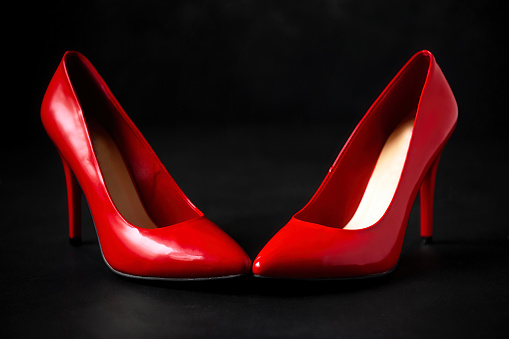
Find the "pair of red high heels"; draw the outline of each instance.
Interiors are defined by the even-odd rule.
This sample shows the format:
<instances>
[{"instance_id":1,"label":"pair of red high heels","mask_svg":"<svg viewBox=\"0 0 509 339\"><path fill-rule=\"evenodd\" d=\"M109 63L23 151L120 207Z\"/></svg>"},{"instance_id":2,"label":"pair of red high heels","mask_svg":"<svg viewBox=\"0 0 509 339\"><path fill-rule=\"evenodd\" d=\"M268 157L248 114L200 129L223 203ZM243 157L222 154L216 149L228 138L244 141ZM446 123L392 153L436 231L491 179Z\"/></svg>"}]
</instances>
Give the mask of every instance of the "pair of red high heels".
<instances>
[{"instance_id":1,"label":"pair of red high heels","mask_svg":"<svg viewBox=\"0 0 509 339\"><path fill-rule=\"evenodd\" d=\"M419 189L421 197L421 236L431 240L434 182L440 155L457 122L457 106L450 87L431 53L423 50L412 57L377 99L355 129L319 188L308 204L291 219L265 246L253 262L252 271L257 276L288 278L348 278L380 275L391 271L398 261L411 208ZM71 242L80 242L81 193L82 189L92 214L104 260L113 271L125 276L154 279L203 279L229 277L249 273L252 262L240 246L194 206L175 183L145 139L124 111L91 63L80 53L67 51L49 85L42 104L41 117L46 130L61 156L66 178L69 208L69 229Z\"/></svg>"}]
</instances>

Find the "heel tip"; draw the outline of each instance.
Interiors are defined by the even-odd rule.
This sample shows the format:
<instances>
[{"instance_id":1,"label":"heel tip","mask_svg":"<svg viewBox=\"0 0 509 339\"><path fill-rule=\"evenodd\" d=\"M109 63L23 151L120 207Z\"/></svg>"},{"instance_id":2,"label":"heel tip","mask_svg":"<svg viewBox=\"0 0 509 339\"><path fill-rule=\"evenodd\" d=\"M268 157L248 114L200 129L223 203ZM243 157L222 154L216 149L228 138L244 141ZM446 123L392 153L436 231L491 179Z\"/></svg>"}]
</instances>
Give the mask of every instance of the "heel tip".
<instances>
[{"instance_id":1,"label":"heel tip","mask_svg":"<svg viewBox=\"0 0 509 339\"><path fill-rule=\"evenodd\" d=\"M433 240L431 236L429 237L422 237L422 244L428 245L426 244L432 244L433 242Z\"/></svg>"},{"instance_id":2,"label":"heel tip","mask_svg":"<svg viewBox=\"0 0 509 339\"><path fill-rule=\"evenodd\" d=\"M69 243L73 246L77 246L81 244L81 237L76 237L78 238L69 238Z\"/></svg>"}]
</instances>

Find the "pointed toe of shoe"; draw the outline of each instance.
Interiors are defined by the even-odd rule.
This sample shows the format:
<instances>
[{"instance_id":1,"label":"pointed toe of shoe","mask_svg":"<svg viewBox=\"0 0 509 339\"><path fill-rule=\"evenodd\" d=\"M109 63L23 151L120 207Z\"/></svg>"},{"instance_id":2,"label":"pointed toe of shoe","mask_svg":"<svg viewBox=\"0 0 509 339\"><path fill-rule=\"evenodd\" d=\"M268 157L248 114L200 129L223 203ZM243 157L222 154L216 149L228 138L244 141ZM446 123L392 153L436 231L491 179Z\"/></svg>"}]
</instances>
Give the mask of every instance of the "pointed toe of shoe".
<instances>
[{"instance_id":1,"label":"pointed toe of shoe","mask_svg":"<svg viewBox=\"0 0 509 339\"><path fill-rule=\"evenodd\" d=\"M258 277L277 278L300 279L310 278L309 266L306 263L309 259L291 252L286 248L276 246L270 242L269 242L254 260L252 270L253 274Z\"/></svg>"},{"instance_id":2,"label":"pointed toe of shoe","mask_svg":"<svg viewBox=\"0 0 509 339\"><path fill-rule=\"evenodd\" d=\"M251 261L245 252L233 239L217 226L205 217L201 217L190 221L182 225L178 225L173 236L174 252L167 256L165 262L166 276L171 276L185 278L218 278L242 275L249 273L251 264ZM169 269L172 265L175 269Z\"/></svg>"},{"instance_id":3,"label":"pointed toe of shoe","mask_svg":"<svg viewBox=\"0 0 509 339\"><path fill-rule=\"evenodd\" d=\"M302 237L303 234L307 234L312 237L313 235L305 231L306 226L297 220L292 220L275 235L264 247L255 259L253 263L252 271L255 276L264 277L298 279L320 278L327 269L320 252L320 248L312 245L314 241L307 237Z\"/></svg>"},{"instance_id":4,"label":"pointed toe of shoe","mask_svg":"<svg viewBox=\"0 0 509 339\"><path fill-rule=\"evenodd\" d=\"M153 230L133 228L126 230L123 241L126 249L123 253L117 252L113 253L105 252L105 259L111 268L118 273L135 277L165 279L204 279L221 278L246 274L250 271L251 261L245 252L236 242L217 226L205 217L201 217L178 224ZM129 247L136 248L136 251L129 251Z\"/></svg>"},{"instance_id":5,"label":"pointed toe of shoe","mask_svg":"<svg viewBox=\"0 0 509 339\"><path fill-rule=\"evenodd\" d=\"M250 259L243 249L228 236L224 241L219 241L216 248L214 248L213 255L208 256L205 260L205 265L212 267L209 274L210 277L224 277L245 275L251 272L251 261Z\"/></svg>"},{"instance_id":6,"label":"pointed toe of shoe","mask_svg":"<svg viewBox=\"0 0 509 339\"><path fill-rule=\"evenodd\" d=\"M197 237L189 247L193 253L197 254L198 259L193 262L196 264L196 269L189 268L188 276L195 278L218 278L244 275L250 273L251 264L251 260L242 248L230 237L215 225L208 221L211 225L202 228L208 228L207 234L203 234L202 238Z\"/></svg>"},{"instance_id":7,"label":"pointed toe of shoe","mask_svg":"<svg viewBox=\"0 0 509 339\"><path fill-rule=\"evenodd\" d=\"M280 246L271 240L262 250L254 260L252 270L253 274L258 277L289 279L320 279L336 277L341 272L341 267L335 265L331 265L324 259L327 257L321 257L317 251L304 247L297 249L286 246ZM282 240L283 236L278 239Z\"/></svg>"},{"instance_id":8,"label":"pointed toe of shoe","mask_svg":"<svg viewBox=\"0 0 509 339\"><path fill-rule=\"evenodd\" d=\"M255 276L291 279L333 279L352 278L382 274L391 270L396 264L398 257L383 249L379 251L372 251L376 246L377 242L370 231L359 230L354 232L320 225L299 220L294 218L269 241L254 260L252 271Z\"/></svg>"}]
</instances>

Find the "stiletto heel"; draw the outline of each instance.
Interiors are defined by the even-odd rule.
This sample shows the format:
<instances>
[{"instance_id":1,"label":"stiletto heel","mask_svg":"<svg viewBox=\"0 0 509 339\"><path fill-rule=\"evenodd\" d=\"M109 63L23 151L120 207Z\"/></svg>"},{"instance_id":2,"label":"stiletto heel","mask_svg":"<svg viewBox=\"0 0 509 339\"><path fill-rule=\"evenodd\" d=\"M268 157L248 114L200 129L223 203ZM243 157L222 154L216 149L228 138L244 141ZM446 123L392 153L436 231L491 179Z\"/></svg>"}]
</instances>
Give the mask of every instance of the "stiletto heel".
<instances>
[{"instance_id":1,"label":"stiletto heel","mask_svg":"<svg viewBox=\"0 0 509 339\"><path fill-rule=\"evenodd\" d=\"M376 100L356 127L317 191L311 199L263 248L254 261L253 272L256 276L311 279L369 277L382 275L392 271L399 260L410 213L419 190L421 195L421 234L427 241L431 241L432 233L433 196L439 155L457 125L457 105L453 94L433 55L428 51L420 51L409 60Z\"/></svg>"},{"instance_id":2,"label":"stiletto heel","mask_svg":"<svg viewBox=\"0 0 509 339\"><path fill-rule=\"evenodd\" d=\"M61 157L64 170L66 183L68 204L69 233L69 238L70 244L75 246L81 244L81 206L82 192L74 174L65 160Z\"/></svg>"},{"instance_id":3,"label":"stiletto heel","mask_svg":"<svg viewBox=\"0 0 509 339\"><path fill-rule=\"evenodd\" d=\"M69 220L69 232L71 243L78 243L81 236L81 189L86 199L94 222L99 242L99 248L108 267L122 276L150 279L175 280L225 278L249 273L251 263L248 256L238 244L205 216L184 194L166 170L148 143L117 101L104 81L89 61L79 52L66 52L47 89L41 107L41 118L45 129L61 156L65 172L68 198Z\"/></svg>"},{"instance_id":4,"label":"stiletto heel","mask_svg":"<svg viewBox=\"0 0 509 339\"><path fill-rule=\"evenodd\" d=\"M439 154L428 171L421 185L420 190L420 202L421 236L424 244L428 244L432 243L433 229L433 219L434 197L436 174L441 154Z\"/></svg>"}]
</instances>

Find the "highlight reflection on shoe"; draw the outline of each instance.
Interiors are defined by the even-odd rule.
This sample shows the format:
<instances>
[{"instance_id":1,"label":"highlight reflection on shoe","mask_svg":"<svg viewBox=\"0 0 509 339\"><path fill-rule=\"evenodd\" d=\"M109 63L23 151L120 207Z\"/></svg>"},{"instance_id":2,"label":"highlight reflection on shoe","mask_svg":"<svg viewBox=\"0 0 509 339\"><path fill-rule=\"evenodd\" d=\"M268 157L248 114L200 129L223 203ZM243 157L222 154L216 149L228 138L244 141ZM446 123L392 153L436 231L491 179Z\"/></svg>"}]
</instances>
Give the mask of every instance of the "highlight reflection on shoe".
<instances>
[{"instance_id":1,"label":"highlight reflection on shoe","mask_svg":"<svg viewBox=\"0 0 509 339\"><path fill-rule=\"evenodd\" d=\"M148 252L152 253L154 258L158 256L168 256L168 258L180 261L188 261L203 260L205 255L196 249L182 248L176 241L169 239L164 241L164 243L152 239L141 233L139 229L135 228L129 228L125 230L126 237L132 240L133 244L145 248L147 253Z\"/></svg>"}]
</instances>

